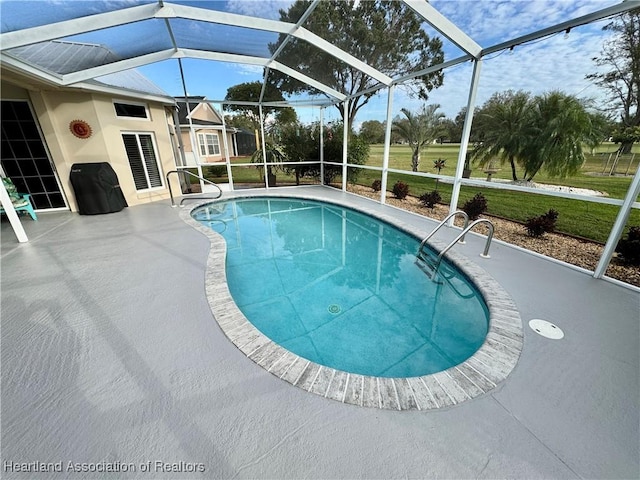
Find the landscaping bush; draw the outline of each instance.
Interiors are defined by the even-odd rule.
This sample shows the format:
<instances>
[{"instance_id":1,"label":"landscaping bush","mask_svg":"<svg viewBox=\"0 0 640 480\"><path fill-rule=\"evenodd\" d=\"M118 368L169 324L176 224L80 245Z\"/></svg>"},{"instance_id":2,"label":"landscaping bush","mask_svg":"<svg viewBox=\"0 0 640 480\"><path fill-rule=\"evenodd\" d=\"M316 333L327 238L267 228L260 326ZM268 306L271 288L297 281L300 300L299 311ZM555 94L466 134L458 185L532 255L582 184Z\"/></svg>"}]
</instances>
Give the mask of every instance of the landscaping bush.
<instances>
[{"instance_id":1,"label":"landscaping bush","mask_svg":"<svg viewBox=\"0 0 640 480\"><path fill-rule=\"evenodd\" d=\"M401 181L397 181L394 185L392 191L392 192L395 197L396 198L401 200L406 198L406 197L409 193L409 185Z\"/></svg>"},{"instance_id":2,"label":"landscaping bush","mask_svg":"<svg viewBox=\"0 0 640 480\"><path fill-rule=\"evenodd\" d=\"M373 191L377 192L381 190L381 180L377 180L379 179L373 181L371 187L373 190Z\"/></svg>"},{"instance_id":3,"label":"landscaping bush","mask_svg":"<svg viewBox=\"0 0 640 480\"><path fill-rule=\"evenodd\" d=\"M532 237L540 237L547 231L546 228L547 221L541 216L531 217L526 220L525 227L528 235Z\"/></svg>"},{"instance_id":4,"label":"landscaping bush","mask_svg":"<svg viewBox=\"0 0 640 480\"><path fill-rule=\"evenodd\" d=\"M556 210L552 209L551 208L548 212L542 215L549 223L550 228L547 232L551 232L555 230L556 222L558 218L559 214Z\"/></svg>"},{"instance_id":5,"label":"landscaping bush","mask_svg":"<svg viewBox=\"0 0 640 480\"><path fill-rule=\"evenodd\" d=\"M529 236L536 237L540 237L545 233L549 233L555 230L558 213L556 210L550 209L548 212L539 216L526 219L525 227Z\"/></svg>"},{"instance_id":6,"label":"landscaping bush","mask_svg":"<svg viewBox=\"0 0 640 480\"><path fill-rule=\"evenodd\" d=\"M470 220L475 220L479 218L481 214L485 212L487 208L487 201L482 193L477 193L473 198L466 201L462 207L462 209L468 216Z\"/></svg>"},{"instance_id":7,"label":"landscaping bush","mask_svg":"<svg viewBox=\"0 0 640 480\"><path fill-rule=\"evenodd\" d=\"M227 169L226 165L217 165L213 166L203 167L203 177L207 179L212 181L218 178L218 177L222 177L227 176Z\"/></svg>"},{"instance_id":8,"label":"landscaping bush","mask_svg":"<svg viewBox=\"0 0 640 480\"><path fill-rule=\"evenodd\" d=\"M425 207L433 209L437 203L441 202L441 197L440 193L436 190L422 194L419 198L420 201Z\"/></svg>"},{"instance_id":9,"label":"landscaping bush","mask_svg":"<svg viewBox=\"0 0 640 480\"><path fill-rule=\"evenodd\" d=\"M343 163L343 136L341 133L343 128L341 124L334 124L331 130L338 133L325 136L324 153L324 160L327 162ZM369 157L370 145L357 135L352 135L349 139L347 153L347 163L355 165L365 165ZM342 165L325 165L325 183L331 183L335 177L342 175ZM358 177L363 170L353 167L347 167L347 180L351 183L357 183ZM319 152L314 151L313 158L319 158Z\"/></svg>"},{"instance_id":10,"label":"landscaping bush","mask_svg":"<svg viewBox=\"0 0 640 480\"><path fill-rule=\"evenodd\" d=\"M640 265L640 226L633 226L630 227L626 238L619 241L616 248L619 257L626 263L632 265Z\"/></svg>"}]
</instances>

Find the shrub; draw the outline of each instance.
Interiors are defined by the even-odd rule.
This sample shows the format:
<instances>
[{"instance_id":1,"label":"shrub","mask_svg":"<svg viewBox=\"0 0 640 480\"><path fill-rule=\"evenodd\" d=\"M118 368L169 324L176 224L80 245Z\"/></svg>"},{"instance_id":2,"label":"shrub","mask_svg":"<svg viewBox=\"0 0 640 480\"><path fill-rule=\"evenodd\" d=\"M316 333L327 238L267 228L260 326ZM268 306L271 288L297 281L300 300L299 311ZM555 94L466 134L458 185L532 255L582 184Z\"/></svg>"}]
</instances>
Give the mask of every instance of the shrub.
<instances>
[{"instance_id":1,"label":"shrub","mask_svg":"<svg viewBox=\"0 0 640 480\"><path fill-rule=\"evenodd\" d=\"M481 214L485 212L487 208L487 201L483 194L477 193L473 198L466 201L462 207L462 210L468 215L470 220L475 220L479 218Z\"/></svg>"},{"instance_id":2,"label":"shrub","mask_svg":"<svg viewBox=\"0 0 640 480\"><path fill-rule=\"evenodd\" d=\"M546 213L541 216L546 219L549 223L549 227L548 232L551 232L555 230L556 222L558 218L559 214L556 210L552 209L551 209Z\"/></svg>"},{"instance_id":3,"label":"shrub","mask_svg":"<svg viewBox=\"0 0 640 480\"><path fill-rule=\"evenodd\" d=\"M209 180L213 180L219 178L217 177L222 177L227 176L227 169L226 165L217 165L215 166L203 167L203 176Z\"/></svg>"},{"instance_id":4,"label":"shrub","mask_svg":"<svg viewBox=\"0 0 640 480\"><path fill-rule=\"evenodd\" d=\"M437 203L441 202L441 197L440 193L436 190L423 194L418 198L425 207L433 209Z\"/></svg>"},{"instance_id":5,"label":"shrub","mask_svg":"<svg viewBox=\"0 0 640 480\"><path fill-rule=\"evenodd\" d=\"M409 185L401 181L397 181L394 185L392 191L393 194L396 198L401 200L405 198L409 193Z\"/></svg>"},{"instance_id":6,"label":"shrub","mask_svg":"<svg viewBox=\"0 0 640 480\"><path fill-rule=\"evenodd\" d=\"M640 226L630 226L626 239L622 239L617 243L616 251L621 259L626 263L632 265L640 265Z\"/></svg>"},{"instance_id":7,"label":"shrub","mask_svg":"<svg viewBox=\"0 0 640 480\"><path fill-rule=\"evenodd\" d=\"M343 163L343 145L342 124L334 124L332 127L333 134L325 136L324 153L324 161L329 162ZM352 135L348 141L347 158L347 163L355 165L365 165L369 157L370 145L358 136ZM331 181L342 174L342 166L332 165L327 165L325 168L325 184L327 179L327 175L331 175ZM347 180L352 183L356 183L359 175L363 170L355 167L347 167ZM313 158L319 158L319 151L313 151Z\"/></svg>"},{"instance_id":8,"label":"shrub","mask_svg":"<svg viewBox=\"0 0 640 480\"><path fill-rule=\"evenodd\" d=\"M525 225L527 232L527 234L533 237L540 237L545 233L549 233L555 231L556 223L559 213L551 208L547 213L541 215L536 217L527 218Z\"/></svg>"},{"instance_id":9,"label":"shrub","mask_svg":"<svg viewBox=\"0 0 640 480\"><path fill-rule=\"evenodd\" d=\"M373 191L377 192L381 190L381 180L374 180L372 183L371 187L373 190Z\"/></svg>"},{"instance_id":10,"label":"shrub","mask_svg":"<svg viewBox=\"0 0 640 480\"><path fill-rule=\"evenodd\" d=\"M525 225L526 230L528 235L532 237L539 237L543 235L546 231L546 221L541 215L536 217L532 217L527 219Z\"/></svg>"}]
</instances>

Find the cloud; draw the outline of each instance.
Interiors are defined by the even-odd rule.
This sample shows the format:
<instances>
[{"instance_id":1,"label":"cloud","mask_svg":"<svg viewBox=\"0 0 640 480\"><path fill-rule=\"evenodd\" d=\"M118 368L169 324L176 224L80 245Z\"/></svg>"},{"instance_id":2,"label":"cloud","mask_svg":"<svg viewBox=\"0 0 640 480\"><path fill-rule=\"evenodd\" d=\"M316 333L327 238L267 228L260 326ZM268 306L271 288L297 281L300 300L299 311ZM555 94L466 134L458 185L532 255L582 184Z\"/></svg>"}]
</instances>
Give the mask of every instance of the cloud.
<instances>
[{"instance_id":1,"label":"cloud","mask_svg":"<svg viewBox=\"0 0 640 480\"><path fill-rule=\"evenodd\" d=\"M226 9L230 12L266 19L280 20L279 9L287 11L293 2L286 0L228 0L226 3Z\"/></svg>"},{"instance_id":2,"label":"cloud","mask_svg":"<svg viewBox=\"0 0 640 480\"><path fill-rule=\"evenodd\" d=\"M236 71L239 75L248 76L257 76L262 80L263 72L263 66L244 64L233 64Z\"/></svg>"},{"instance_id":3,"label":"cloud","mask_svg":"<svg viewBox=\"0 0 640 480\"><path fill-rule=\"evenodd\" d=\"M512 53L505 52L489 55L483 62L475 106L481 106L493 93L510 89L528 91L535 95L555 89L583 98L588 97L601 101L606 94L584 77L597 70L591 58L599 54L603 41L608 35L601 30L606 20L588 25L573 28L567 37L562 33L524 45L517 46ZM473 1L431 0L431 4L481 45L486 47L560 23L616 4L619 0L526 0L491 0ZM430 92L428 103L438 103L445 114L452 119L467 103L473 66L468 62L445 70L444 86ZM383 90L358 113L357 121L373 119L384 121L386 117L386 90ZM397 87L394 99L393 116L402 108L417 110L424 102L409 95L407 90Z\"/></svg>"},{"instance_id":4,"label":"cloud","mask_svg":"<svg viewBox=\"0 0 640 480\"><path fill-rule=\"evenodd\" d=\"M513 53L504 53L492 59L485 60L482 70L480 86L481 96L485 100L490 91L500 91L508 89L523 90L536 94L556 89L566 93L576 95L585 93L592 83L584 77L597 69L592 60L600 51L604 37L586 30L575 29L565 38L563 34L531 44L515 47ZM598 94L598 88L589 89L589 93Z\"/></svg>"},{"instance_id":5,"label":"cloud","mask_svg":"<svg viewBox=\"0 0 640 480\"><path fill-rule=\"evenodd\" d=\"M618 0L499 0L466 1L432 0L432 5L480 45L486 47L572 19L588 14L619 3Z\"/></svg>"}]
</instances>

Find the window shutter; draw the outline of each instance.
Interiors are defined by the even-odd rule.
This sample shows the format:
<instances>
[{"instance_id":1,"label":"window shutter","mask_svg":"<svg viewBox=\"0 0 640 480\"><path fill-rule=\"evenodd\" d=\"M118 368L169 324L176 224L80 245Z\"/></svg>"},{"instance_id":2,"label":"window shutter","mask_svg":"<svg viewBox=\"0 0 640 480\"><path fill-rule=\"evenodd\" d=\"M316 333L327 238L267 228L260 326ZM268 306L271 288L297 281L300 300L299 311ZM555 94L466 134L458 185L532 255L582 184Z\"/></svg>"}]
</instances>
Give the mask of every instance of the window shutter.
<instances>
[{"instance_id":1,"label":"window shutter","mask_svg":"<svg viewBox=\"0 0 640 480\"><path fill-rule=\"evenodd\" d=\"M155 153L151 136L149 135L140 135L140 142L150 183L150 188L162 186L162 179L158 168L158 164Z\"/></svg>"},{"instance_id":2,"label":"window shutter","mask_svg":"<svg viewBox=\"0 0 640 480\"><path fill-rule=\"evenodd\" d=\"M150 134L142 134L135 133L131 134L122 134L124 144L137 191L145 190L156 187L162 187L163 185L161 172L159 168L152 137Z\"/></svg>"},{"instance_id":3,"label":"window shutter","mask_svg":"<svg viewBox=\"0 0 640 480\"><path fill-rule=\"evenodd\" d=\"M146 177L144 167L136 139L136 135L128 134L123 134L123 140L133 176L135 185L137 190L141 190L149 188Z\"/></svg>"}]
</instances>

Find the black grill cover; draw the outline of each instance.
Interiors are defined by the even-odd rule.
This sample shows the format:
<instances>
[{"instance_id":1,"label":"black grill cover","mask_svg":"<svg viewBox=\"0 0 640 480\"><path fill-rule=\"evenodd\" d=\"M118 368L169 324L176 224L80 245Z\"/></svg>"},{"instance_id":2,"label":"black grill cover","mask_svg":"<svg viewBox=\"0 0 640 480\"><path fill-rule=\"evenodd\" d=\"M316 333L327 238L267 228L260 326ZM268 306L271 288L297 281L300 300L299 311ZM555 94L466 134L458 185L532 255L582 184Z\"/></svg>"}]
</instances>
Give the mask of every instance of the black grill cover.
<instances>
[{"instance_id":1,"label":"black grill cover","mask_svg":"<svg viewBox=\"0 0 640 480\"><path fill-rule=\"evenodd\" d=\"M117 212L128 206L120 187L117 175L109 163L74 163L71 168L70 179L75 195L79 214L90 215Z\"/></svg>"}]
</instances>

